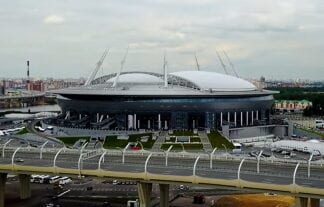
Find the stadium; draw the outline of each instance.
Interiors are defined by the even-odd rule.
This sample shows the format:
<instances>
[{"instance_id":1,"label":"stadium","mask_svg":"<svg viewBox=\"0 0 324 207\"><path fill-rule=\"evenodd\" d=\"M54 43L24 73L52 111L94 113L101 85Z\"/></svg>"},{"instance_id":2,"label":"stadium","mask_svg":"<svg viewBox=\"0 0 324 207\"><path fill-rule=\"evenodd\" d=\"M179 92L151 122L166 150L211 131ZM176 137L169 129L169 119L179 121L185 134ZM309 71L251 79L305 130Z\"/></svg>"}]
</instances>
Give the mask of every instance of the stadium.
<instances>
[{"instance_id":1,"label":"stadium","mask_svg":"<svg viewBox=\"0 0 324 207\"><path fill-rule=\"evenodd\" d=\"M134 130L145 129L158 130L181 129L220 129L224 125L231 127L242 127L268 124L274 91L270 91L259 89L251 83L238 77L215 72L199 71L184 71L168 73L164 69L164 73L144 72L118 72L96 78L96 69L89 78L84 86L53 91L57 96L58 103L62 110L62 114L56 120L55 124L73 127L78 127L113 130Z\"/></svg>"}]
</instances>

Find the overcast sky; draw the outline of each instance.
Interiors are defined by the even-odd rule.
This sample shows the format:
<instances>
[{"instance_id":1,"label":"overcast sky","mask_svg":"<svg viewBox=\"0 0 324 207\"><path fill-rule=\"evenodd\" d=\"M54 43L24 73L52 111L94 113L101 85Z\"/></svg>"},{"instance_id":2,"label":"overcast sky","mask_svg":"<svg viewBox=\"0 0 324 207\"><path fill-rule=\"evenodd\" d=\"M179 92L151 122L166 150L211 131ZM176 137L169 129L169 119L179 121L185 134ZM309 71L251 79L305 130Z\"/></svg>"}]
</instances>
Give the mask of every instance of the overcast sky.
<instances>
[{"instance_id":1,"label":"overcast sky","mask_svg":"<svg viewBox=\"0 0 324 207\"><path fill-rule=\"evenodd\" d=\"M247 78L258 78L263 75L267 78L282 79L298 78L307 79L324 80L324 0L318 0L154 0L54 0L14 0L8 1L0 0L0 77L24 77L26 73L26 60L31 60L31 77L51 77L62 78L88 76L106 47L110 47L110 53L107 57L99 75L117 71L126 49L129 44L129 53L125 64L124 71L140 70L162 72L164 50L167 57L169 71L190 70L196 70L194 54L196 54L202 70L224 72L217 58L216 51L226 50L240 76Z\"/></svg>"}]
</instances>

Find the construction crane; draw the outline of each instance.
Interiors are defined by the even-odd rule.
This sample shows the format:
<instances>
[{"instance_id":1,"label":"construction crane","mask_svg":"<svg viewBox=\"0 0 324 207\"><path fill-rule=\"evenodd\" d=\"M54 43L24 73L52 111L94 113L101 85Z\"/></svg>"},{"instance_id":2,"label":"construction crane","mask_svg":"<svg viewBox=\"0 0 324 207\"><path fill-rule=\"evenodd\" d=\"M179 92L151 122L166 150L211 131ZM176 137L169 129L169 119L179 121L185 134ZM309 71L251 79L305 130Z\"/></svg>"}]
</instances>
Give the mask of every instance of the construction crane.
<instances>
[{"instance_id":1,"label":"construction crane","mask_svg":"<svg viewBox=\"0 0 324 207\"><path fill-rule=\"evenodd\" d=\"M94 79L103 63L105 58L109 51L109 48L107 48L104 52L103 54L97 63L95 68L87 80L84 85L86 86L91 85L91 83Z\"/></svg>"},{"instance_id":2,"label":"construction crane","mask_svg":"<svg viewBox=\"0 0 324 207\"><path fill-rule=\"evenodd\" d=\"M121 62L121 66L119 72L117 74L112 87L116 87L119 79L119 77L123 69L124 65L125 64L129 49L129 44L127 48L127 49L123 58Z\"/></svg>"},{"instance_id":3,"label":"construction crane","mask_svg":"<svg viewBox=\"0 0 324 207\"><path fill-rule=\"evenodd\" d=\"M233 71L236 77L239 77L234 66L234 64L233 64L225 50L223 50L223 52L225 56Z\"/></svg>"},{"instance_id":4,"label":"construction crane","mask_svg":"<svg viewBox=\"0 0 324 207\"><path fill-rule=\"evenodd\" d=\"M226 74L228 75L228 72L226 66L223 61L220 55L216 49L216 53L219 60L221 64L221 65L223 68Z\"/></svg>"}]
</instances>

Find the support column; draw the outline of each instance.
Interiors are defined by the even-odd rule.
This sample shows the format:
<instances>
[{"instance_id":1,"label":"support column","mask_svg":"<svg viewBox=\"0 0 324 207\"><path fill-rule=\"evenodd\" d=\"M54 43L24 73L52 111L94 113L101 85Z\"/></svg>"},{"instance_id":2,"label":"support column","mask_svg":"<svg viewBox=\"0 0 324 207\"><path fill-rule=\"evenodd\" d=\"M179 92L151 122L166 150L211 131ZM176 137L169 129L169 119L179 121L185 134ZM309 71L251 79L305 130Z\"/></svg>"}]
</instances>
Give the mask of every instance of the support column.
<instances>
[{"instance_id":1,"label":"support column","mask_svg":"<svg viewBox=\"0 0 324 207\"><path fill-rule=\"evenodd\" d=\"M259 117L258 110L256 110L256 120L259 120Z\"/></svg>"},{"instance_id":2,"label":"support column","mask_svg":"<svg viewBox=\"0 0 324 207\"><path fill-rule=\"evenodd\" d=\"M150 124L150 120L148 120L148 127L146 128L150 129L151 128Z\"/></svg>"},{"instance_id":3,"label":"support column","mask_svg":"<svg viewBox=\"0 0 324 207\"><path fill-rule=\"evenodd\" d=\"M162 115L158 114L158 128L160 131L161 127L161 116Z\"/></svg>"},{"instance_id":4,"label":"support column","mask_svg":"<svg viewBox=\"0 0 324 207\"><path fill-rule=\"evenodd\" d=\"M193 118L192 123L192 128L195 129L195 120Z\"/></svg>"},{"instance_id":5,"label":"support column","mask_svg":"<svg viewBox=\"0 0 324 207\"><path fill-rule=\"evenodd\" d=\"M169 184L159 184L160 192L160 207L169 207Z\"/></svg>"},{"instance_id":6,"label":"support column","mask_svg":"<svg viewBox=\"0 0 324 207\"><path fill-rule=\"evenodd\" d=\"M241 126L243 126L243 112L240 112L240 118Z\"/></svg>"},{"instance_id":7,"label":"support column","mask_svg":"<svg viewBox=\"0 0 324 207\"><path fill-rule=\"evenodd\" d=\"M133 123L134 122L133 119L133 115L129 115L127 116L128 118L128 129L134 128Z\"/></svg>"},{"instance_id":8,"label":"support column","mask_svg":"<svg viewBox=\"0 0 324 207\"><path fill-rule=\"evenodd\" d=\"M137 128L140 129L140 120L138 118L137 123Z\"/></svg>"},{"instance_id":9,"label":"support column","mask_svg":"<svg viewBox=\"0 0 324 207\"><path fill-rule=\"evenodd\" d=\"M223 113L221 111L220 122L221 127L223 124Z\"/></svg>"},{"instance_id":10,"label":"support column","mask_svg":"<svg viewBox=\"0 0 324 207\"><path fill-rule=\"evenodd\" d=\"M20 198L22 199L26 199L31 197L30 182L30 175L24 174L19 174L18 177L19 177L20 185Z\"/></svg>"},{"instance_id":11,"label":"support column","mask_svg":"<svg viewBox=\"0 0 324 207\"><path fill-rule=\"evenodd\" d=\"M320 199L314 198L300 197L296 197L295 200L295 207L320 207Z\"/></svg>"},{"instance_id":12,"label":"support column","mask_svg":"<svg viewBox=\"0 0 324 207\"><path fill-rule=\"evenodd\" d=\"M246 126L250 125L249 124L249 119L247 118L249 118L248 114L249 115L248 111L246 111Z\"/></svg>"},{"instance_id":13,"label":"support column","mask_svg":"<svg viewBox=\"0 0 324 207\"><path fill-rule=\"evenodd\" d=\"M168 129L168 125L167 120L165 120L164 127L165 131L166 130Z\"/></svg>"},{"instance_id":14,"label":"support column","mask_svg":"<svg viewBox=\"0 0 324 207\"><path fill-rule=\"evenodd\" d=\"M99 113L96 114L96 118L97 122L96 120L97 124L99 121Z\"/></svg>"},{"instance_id":15,"label":"support column","mask_svg":"<svg viewBox=\"0 0 324 207\"><path fill-rule=\"evenodd\" d=\"M237 125L237 114L238 113L234 112L234 122L235 128Z\"/></svg>"},{"instance_id":16,"label":"support column","mask_svg":"<svg viewBox=\"0 0 324 207\"><path fill-rule=\"evenodd\" d=\"M140 207L150 207L151 199L152 187L152 183L140 183L140 181L137 185L138 191L139 200L140 204Z\"/></svg>"},{"instance_id":17,"label":"support column","mask_svg":"<svg viewBox=\"0 0 324 207\"><path fill-rule=\"evenodd\" d=\"M0 173L0 207L4 207L5 205L5 188L7 176L7 173Z\"/></svg>"},{"instance_id":18,"label":"support column","mask_svg":"<svg viewBox=\"0 0 324 207\"><path fill-rule=\"evenodd\" d=\"M227 117L227 121L229 125L230 122L230 112L228 112Z\"/></svg>"},{"instance_id":19,"label":"support column","mask_svg":"<svg viewBox=\"0 0 324 207\"><path fill-rule=\"evenodd\" d=\"M133 129L136 129L137 122L136 115L135 113L133 116L134 117L133 120L134 124L133 122Z\"/></svg>"},{"instance_id":20,"label":"support column","mask_svg":"<svg viewBox=\"0 0 324 207\"><path fill-rule=\"evenodd\" d=\"M310 200L310 206L313 207L320 207L320 199L314 198L309 198Z\"/></svg>"},{"instance_id":21,"label":"support column","mask_svg":"<svg viewBox=\"0 0 324 207\"><path fill-rule=\"evenodd\" d=\"M254 118L254 111L252 111L251 114L251 123L253 126Z\"/></svg>"}]
</instances>

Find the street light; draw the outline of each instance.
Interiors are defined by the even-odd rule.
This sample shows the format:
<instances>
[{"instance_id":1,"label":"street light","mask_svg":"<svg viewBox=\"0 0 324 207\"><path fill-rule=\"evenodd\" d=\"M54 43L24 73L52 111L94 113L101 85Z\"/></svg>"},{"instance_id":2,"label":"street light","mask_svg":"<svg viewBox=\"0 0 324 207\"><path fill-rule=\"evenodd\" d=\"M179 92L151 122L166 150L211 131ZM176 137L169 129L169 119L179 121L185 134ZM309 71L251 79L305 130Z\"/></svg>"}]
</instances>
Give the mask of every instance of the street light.
<instances>
[{"instance_id":1,"label":"street light","mask_svg":"<svg viewBox=\"0 0 324 207\"><path fill-rule=\"evenodd\" d=\"M181 152L184 158L184 156L185 151L184 144L180 142L180 144L182 148L182 152Z\"/></svg>"},{"instance_id":2,"label":"street light","mask_svg":"<svg viewBox=\"0 0 324 207\"><path fill-rule=\"evenodd\" d=\"M228 154L226 145L224 144L221 145L225 148L226 159L227 161L227 154Z\"/></svg>"}]
</instances>

